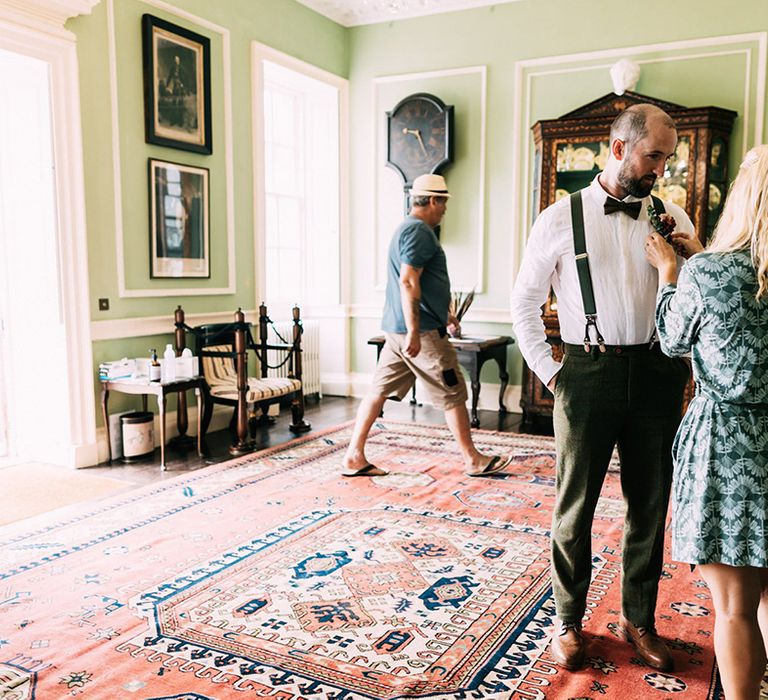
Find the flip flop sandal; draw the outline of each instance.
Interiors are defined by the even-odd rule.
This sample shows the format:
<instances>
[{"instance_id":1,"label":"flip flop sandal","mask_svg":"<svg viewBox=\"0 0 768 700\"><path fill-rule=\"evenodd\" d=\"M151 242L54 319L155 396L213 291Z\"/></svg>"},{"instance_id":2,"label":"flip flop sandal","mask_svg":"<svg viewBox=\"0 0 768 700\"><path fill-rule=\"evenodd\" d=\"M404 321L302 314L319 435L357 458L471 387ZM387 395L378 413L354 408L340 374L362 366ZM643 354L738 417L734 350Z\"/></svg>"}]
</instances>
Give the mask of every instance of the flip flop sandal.
<instances>
[{"instance_id":1,"label":"flip flop sandal","mask_svg":"<svg viewBox=\"0 0 768 700\"><path fill-rule=\"evenodd\" d=\"M358 469L347 469L341 472L343 477L364 477L383 476L388 474L388 472L372 464L367 464Z\"/></svg>"},{"instance_id":2,"label":"flip flop sandal","mask_svg":"<svg viewBox=\"0 0 768 700\"><path fill-rule=\"evenodd\" d=\"M467 475L471 477L478 477L496 474L506 468L512 461L512 457L508 456L504 457L500 456L494 456L484 468L478 471L466 472Z\"/></svg>"}]
</instances>

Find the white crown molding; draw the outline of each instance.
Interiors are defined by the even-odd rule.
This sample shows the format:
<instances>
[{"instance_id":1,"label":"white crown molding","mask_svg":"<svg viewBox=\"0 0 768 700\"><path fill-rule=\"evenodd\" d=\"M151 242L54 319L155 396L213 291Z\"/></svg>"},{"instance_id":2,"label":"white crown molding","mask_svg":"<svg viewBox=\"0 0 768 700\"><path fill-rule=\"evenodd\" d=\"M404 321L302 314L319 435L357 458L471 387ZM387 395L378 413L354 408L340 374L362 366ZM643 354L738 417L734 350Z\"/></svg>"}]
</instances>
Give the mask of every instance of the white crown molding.
<instances>
[{"instance_id":1,"label":"white crown molding","mask_svg":"<svg viewBox=\"0 0 768 700\"><path fill-rule=\"evenodd\" d=\"M131 318L97 321L91 321L91 336L93 341L105 341L119 339L160 335L170 335L175 331L173 311L166 315L160 316ZM225 323L233 321L233 312L218 312L202 314L186 314L185 323L191 327L212 323ZM258 312L246 311L246 316L258 316Z\"/></svg>"},{"instance_id":2,"label":"white crown molding","mask_svg":"<svg viewBox=\"0 0 768 700\"><path fill-rule=\"evenodd\" d=\"M204 296L230 294L236 294L234 172L232 102L231 46L230 31L224 27L160 0L143 0L146 4L165 11L221 35L222 39L224 135L226 197L227 261L227 279L225 287L142 288L127 288L125 277L125 249L123 233L120 133L118 110L118 89L114 0L107 0L108 34L111 112L115 226L118 293L121 298L138 298L180 296Z\"/></svg>"},{"instance_id":3,"label":"white crown molding","mask_svg":"<svg viewBox=\"0 0 768 700\"><path fill-rule=\"evenodd\" d=\"M26 26L67 39L74 40L74 34L64 29L64 24L69 18L81 15L90 14L93 8L101 0L0 0L0 19L13 24L18 24Z\"/></svg>"},{"instance_id":4,"label":"white crown molding","mask_svg":"<svg viewBox=\"0 0 768 700\"><path fill-rule=\"evenodd\" d=\"M299 2L343 26L348 27L398 20L477 8L485 6L502 4L516 0L299 0Z\"/></svg>"},{"instance_id":5,"label":"white crown molding","mask_svg":"<svg viewBox=\"0 0 768 700\"><path fill-rule=\"evenodd\" d=\"M744 128L742 151L747 151L753 106L751 97L752 71L756 65L753 143L761 143L763 139L766 91L766 79L768 48L768 32L756 32L743 34L718 36L546 57L515 62L513 132L513 162L521 164L513 170L512 194L513 198L512 211L520 213L513 219L513 228L510 269L515 277L519 268L526 239L530 216L528 193L531 187L530 159L531 155L530 139L533 81L541 76L602 70L608 71L618 57L631 56L640 64L662 63L725 55L745 54L744 100L742 117ZM682 50L687 53L656 58L638 59L639 55ZM755 47L718 51L720 47L755 42ZM603 60L607 63L598 65L593 62Z\"/></svg>"},{"instance_id":6,"label":"white crown molding","mask_svg":"<svg viewBox=\"0 0 768 700\"><path fill-rule=\"evenodd\" d=\"M467 317L464 321L465 324L495 323L511 325L511 318L509 309L505 308L480 308L473 306L471 312L471 318ZM382 305L362 304L354 304L347 307L347 313L349 318L354 319L365 319L380 320L382 317ZM316 314L312 318L319 318Z\"/></svg>"},{"instance_id":7,"label":"white crown molding","mask_svg":"<svg viewBox=\"0 0 768 700\"><path fill-rule=\"evenodd\" d=\"M174 330L173 312L162 316L129 318L109 320L92 321L90 325L90 334L93 341L106 341L130 338L172 334ZM340 319L347 320L380 320L382 316L382 305L371 305L357 304L337 307L316 307L304 306L301 310L302 320L331 321ZM502 308L472 308L471 319L464 319L467 325L484 323L499 324L511 324L509 310ZM222 312L191 314L185 315L185 322L192 327L209 323L225 323L233 320L233 312ZM258 309L244 309L246 319L258 319ZM277 318L276 314L270 312L270 317Z\"/></svg>"}]
</instances>

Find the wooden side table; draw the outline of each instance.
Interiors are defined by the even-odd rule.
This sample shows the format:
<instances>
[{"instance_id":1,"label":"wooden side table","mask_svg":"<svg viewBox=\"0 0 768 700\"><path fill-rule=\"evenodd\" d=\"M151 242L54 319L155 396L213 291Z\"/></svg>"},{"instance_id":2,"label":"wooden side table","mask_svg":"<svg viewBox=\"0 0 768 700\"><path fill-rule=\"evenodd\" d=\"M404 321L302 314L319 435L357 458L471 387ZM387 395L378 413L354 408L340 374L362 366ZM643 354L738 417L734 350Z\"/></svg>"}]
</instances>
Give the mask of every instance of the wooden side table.
<instances>
[{"instance_id":1,"label":"wooden side table","mask_svg":"<svg viewBox=\"0 0 768 700\"><path fill-rule=\"evenodd\" d=\"M460 365L466 369L470 377L472 405L471 412L471 426L475 428L479 427L479 419L477 413L480 389L480 374L483 364L488 360L495 360L499 369L499 375L501 382L499 396L499 413L504 415L507 411L503 400L509 377L507 370L507 346L515 342L510 336L477 336L462 338L450 338L451 344L455 347ZM385 342L384 335L379 335L369 339L367 344L376 346L378 360Z\"/></svg>"},{"instance_id":2,"label":"wooden side table","mask_svg":"<svg viewBox=\"0 0 768 700\"><path fill-rule=\"evenodd\" d=\"M121 379L102 381L101 401L103 418L107 437L108 455L108 464L112 463L112 458L108 409L108 400L110 391L115 391L127 394L142 395L143 411L147 411L147 395L153 395L157 397L160 427L161 470L166 470L165 457L166 430L165 425L165 398L168 394L184 392L194 388L197 402L197 443L198 455L202 457L201 413L201 391L204 379L200 377L180 379L165 383L143 380Z\"/></svg>"}]
</instances>

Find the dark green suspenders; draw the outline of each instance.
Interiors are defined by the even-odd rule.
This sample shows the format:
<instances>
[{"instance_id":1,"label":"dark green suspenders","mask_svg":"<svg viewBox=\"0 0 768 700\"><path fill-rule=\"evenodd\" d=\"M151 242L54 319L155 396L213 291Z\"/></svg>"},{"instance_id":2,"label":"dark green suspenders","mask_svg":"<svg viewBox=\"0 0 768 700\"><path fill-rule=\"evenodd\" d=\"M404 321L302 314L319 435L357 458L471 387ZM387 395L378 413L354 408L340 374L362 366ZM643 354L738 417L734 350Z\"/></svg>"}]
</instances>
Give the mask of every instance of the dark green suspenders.
<instances>
[{"instance_id":1,"label":"dark green suspenders","mask_svg":"<svg viewBox=\"0 0 768 700\"><path fill-rule=\"evenodd\" d=\"M660 216L665 213L665 208L662 200L654 195L651 195L652 202L657 215Z\"/></svg>"},{"instance_id":2,"label":"dark green suspenders","mask_svg":"<svg viewBox=\"0 0 768 700\"><path fill-rule=\"evenodd\" d=\"M571 216L575 257L579 283L586 321L584 341L584 351L589 353L592 345L589 332L590 326L594 327L598 346L601 352L606 352L605 343L597 325L597 314L589 263L589 259L586 248L582 198L582 190L570 194ZM651 194L654 209L659 216L666 212L662 200ZM655 342L655 330L651 342Z\"/></svg>"}]
</instances>

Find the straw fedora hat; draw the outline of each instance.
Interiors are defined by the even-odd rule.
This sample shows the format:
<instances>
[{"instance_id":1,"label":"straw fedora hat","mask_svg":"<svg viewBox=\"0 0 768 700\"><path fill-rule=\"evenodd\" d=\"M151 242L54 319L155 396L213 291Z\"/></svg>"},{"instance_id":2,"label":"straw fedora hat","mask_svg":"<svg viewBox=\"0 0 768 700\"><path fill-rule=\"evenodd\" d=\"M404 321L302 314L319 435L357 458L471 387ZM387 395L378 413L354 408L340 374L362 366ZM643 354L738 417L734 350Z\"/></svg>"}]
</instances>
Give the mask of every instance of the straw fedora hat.
<instances>
[{"instance_id":1,"label":"straw fedora hat","mask_svg":"<svg viewBox=\"0 0 768 700\"><path fill-rule=\"evenodd\" d=\"M433 174L424 174L415 178L410 192L411 196L432 196L449 198L451 196L448 191L446 183L442 176Z\"/></svg>"}]
</instances>

